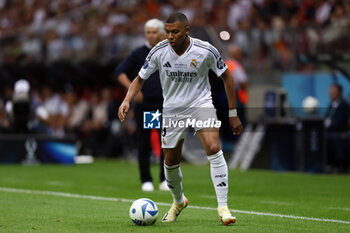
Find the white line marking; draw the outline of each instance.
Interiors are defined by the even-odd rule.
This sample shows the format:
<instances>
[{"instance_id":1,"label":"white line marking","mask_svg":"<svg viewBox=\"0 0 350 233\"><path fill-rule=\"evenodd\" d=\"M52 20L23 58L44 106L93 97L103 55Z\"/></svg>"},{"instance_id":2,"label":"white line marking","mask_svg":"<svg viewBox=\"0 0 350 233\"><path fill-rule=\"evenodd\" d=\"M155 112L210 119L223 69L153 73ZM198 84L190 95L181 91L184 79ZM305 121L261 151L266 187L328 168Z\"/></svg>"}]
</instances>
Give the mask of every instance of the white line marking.
<instances>
[{"instance_id":1,"label":"white line marking","mask_svg":"<svg viewBox=\"0 0 350 233\"><path fill-rule=\"evenodd\" d=\"M31 194L46 195L64 197L77 198L84 199L97 200L110 201L123 202L132 203L134 200L122 198L102 197L100 196L84 195L67 193L50 191L44 191L34 190L20 189L14 188L0 187L0 191L5 192L20 193ZM251 215L267 216L274 217L286 218L302 220L306 220L322 222L326 222L346 224L350 224L350 221L339 220L335 219L327 219L308 217L289 215L270 213L251 211L242 210L230 209L232 212ZM188 206L188 208L206 210L217 210L216 208L210 207L192 206ZM164 206L172 206L169 203L157 202L157 205Z\"/></svg>"}]
</instances>

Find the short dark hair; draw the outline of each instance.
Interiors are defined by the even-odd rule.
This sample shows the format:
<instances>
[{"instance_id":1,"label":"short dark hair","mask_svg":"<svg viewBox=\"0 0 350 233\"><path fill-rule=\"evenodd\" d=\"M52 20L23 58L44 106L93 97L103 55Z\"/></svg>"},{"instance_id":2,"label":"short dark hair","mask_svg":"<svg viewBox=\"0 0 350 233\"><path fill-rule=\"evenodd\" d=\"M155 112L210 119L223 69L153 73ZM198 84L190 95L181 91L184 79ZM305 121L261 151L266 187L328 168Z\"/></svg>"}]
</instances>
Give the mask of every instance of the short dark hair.
<instances>
[{"instance_id":1,"label":"short dark hair","mask_svg":"<svg viewBox=\"0 0 350 233\"><path fill-rule=\"evenodd\" d=\"M343 88L340 84L336 83L333 83L332 86L336 87L340 95L341 93L341 96L343 92Z\"/></svg>"},{"instance_id":2,"label":"short dark hair","mask_svg":"<svg viewBox=\"0 0 350 233\"><path fill-rule=\"evenodd\" d=\"M178 21L182 23L186 26L189 25L188 19L187 18L183 13L179 12L175 12L171 14L166 21L166 23L176 23L174 22Z\"/></svg>"}]
</instances>

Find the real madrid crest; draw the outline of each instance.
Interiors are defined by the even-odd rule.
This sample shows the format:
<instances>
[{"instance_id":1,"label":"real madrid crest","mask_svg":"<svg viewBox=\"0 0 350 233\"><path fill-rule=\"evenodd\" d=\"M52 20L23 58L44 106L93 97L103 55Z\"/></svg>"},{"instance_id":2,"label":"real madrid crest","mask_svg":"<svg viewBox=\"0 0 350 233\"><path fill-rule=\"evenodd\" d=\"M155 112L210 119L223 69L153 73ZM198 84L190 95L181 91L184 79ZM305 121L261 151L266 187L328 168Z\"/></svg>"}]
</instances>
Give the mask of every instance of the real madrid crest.
<instances>
[{"instance_id":1,"label":"real madrid crest","mask_svg":"<svg viewBox=\"0 0 350 233\"><path fill-rule=\"evenodd\" d=\"M191 63L190 64L191 67L193 68L197 68L197 63L196 59L192 59Z\"/></svg>"}]
</instances>

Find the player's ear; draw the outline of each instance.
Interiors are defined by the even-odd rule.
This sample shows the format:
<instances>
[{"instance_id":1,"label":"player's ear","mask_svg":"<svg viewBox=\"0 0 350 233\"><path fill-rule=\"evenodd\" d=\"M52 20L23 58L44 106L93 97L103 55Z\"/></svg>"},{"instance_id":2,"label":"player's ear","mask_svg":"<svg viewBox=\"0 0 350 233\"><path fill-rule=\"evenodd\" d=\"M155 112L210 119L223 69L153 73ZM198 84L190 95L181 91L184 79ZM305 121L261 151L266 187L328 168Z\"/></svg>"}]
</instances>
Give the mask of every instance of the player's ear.
<instances>
[{"instance_id":1,"label":"player's ear","mask_svg":"<svg viewBox=\"0 0 350 233\"><path fill-rule=\"evenodd\" d=\"M186 36L188 36L190 27L188 26L190 25L186 25L185 28L185 32Z\"/></svg>"}]
</instances>

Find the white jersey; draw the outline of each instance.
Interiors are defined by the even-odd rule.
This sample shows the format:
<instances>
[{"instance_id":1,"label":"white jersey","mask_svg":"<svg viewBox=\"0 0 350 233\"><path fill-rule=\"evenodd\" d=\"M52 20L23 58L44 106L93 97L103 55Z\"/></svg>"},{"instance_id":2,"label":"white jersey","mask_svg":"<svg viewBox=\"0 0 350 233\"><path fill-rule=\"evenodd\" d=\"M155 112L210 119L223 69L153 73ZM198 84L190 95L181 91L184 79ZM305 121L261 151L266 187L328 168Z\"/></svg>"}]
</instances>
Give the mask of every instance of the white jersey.
<instances>
[{"instance_id":1,"label":"white jersey","mask_svg":"<svg viewBox=\"0 0 350 233\"><path fill-rule=\"evenodd\" d=\"M217 49L207 42L206 42L190 37L190 44L187 50L181 56L177 55L167 40L165 40L157 44L149 53L142 68L139 72L139 76L143 79L147 80L154 71L159 70L161 84L163 91L163 96L164 100L163 104L163 108L179 108L202 107L213 107L208 74L210 68L215 72L217 76L221 76L227 67L220 54Z\"/></svg>"}]
</instances>

